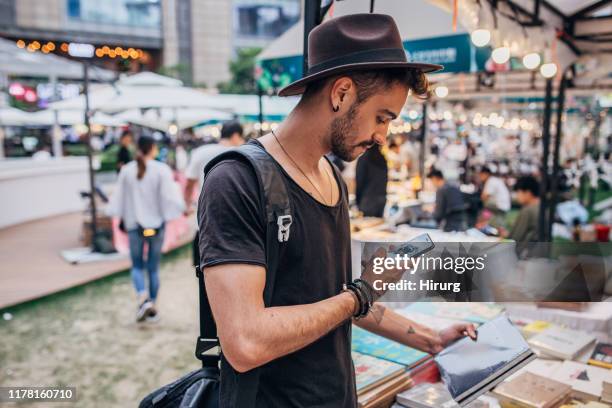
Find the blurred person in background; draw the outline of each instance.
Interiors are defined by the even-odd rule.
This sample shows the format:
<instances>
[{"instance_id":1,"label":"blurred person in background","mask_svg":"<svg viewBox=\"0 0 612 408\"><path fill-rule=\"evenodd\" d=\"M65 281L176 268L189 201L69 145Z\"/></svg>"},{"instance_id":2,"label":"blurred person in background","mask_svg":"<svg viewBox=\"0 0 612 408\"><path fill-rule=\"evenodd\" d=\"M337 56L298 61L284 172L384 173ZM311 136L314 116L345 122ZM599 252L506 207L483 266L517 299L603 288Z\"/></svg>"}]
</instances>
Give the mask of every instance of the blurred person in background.
<instances>
[{"instance_id":1,"label":"blurred person in background","mask_svg":"<svg viewBox=\"0 0 612 408\"><path fill-rule=\"evenodd\" d=\"M138 298L137 321L157 321L159 316L155 306L159 289L159 267L164 236L165 222L179 217L185 209L178 185L174 180L171 168L164 163L155 160L158 150L154 139L142 135L138 140L136 159L124 165L119 174L116 190L112 197L107 212L121 219L120 228L128 233L130 253L132 263L131 276ZM145 287L144 268L148 274L148 293ZM148 246L147 259L143 259L145 242Z\"/></svg>"},{"instance_id":2,"label":"blurred person in background","mask_svg":"<svg viewBox=\"0 0 612 408\"><path fill-rule=\"evenodd\" d=\"M382 217L386 203L386 195L388 176L388 165L379 145L375 145L370 148L358 159L356 167L356 204L364 216L377 217Z\"/></svg>"},{"instance_id":3,"label":"blurred person in background","mask_svg":"<svg viewBox=\"0 0 612 408\"><path fill-rule=\"evenodd\" d=\"M190 215L193 211L192 203L193 205L194 190L197 186L199 192L204 178L204 169L207 163L217 155L227 150L240 145L244 144L244 130L240 123L236 121L231 121L223 124L220 139L218 143L206 144L194 149L191 153L191 157L185 173L187 180L184 196L186 206L185 213L186 216ZM198 258L197 253L199 250L197 232L193 242L193 258L195 266Z\"/></svg>"},{"instance_id":4,"label":"blurred person in background","mask_svg":"<svg viewBox=\"0 0 612 408\"><path fill-rule=\"evenodd\" d=\"M428 176L431 180L436 190L435 208L433 214L433 218L437 221L439 225L445 232L456 231L464 231L467 229L466 222L466 204L463 197L463 194L457 186L451 183L446 181L442 172L433 168Z\"/></svg>"},{"instance_id":5,"label":"blurred person in background","mask_svg":"<svg viewBox=\"0 0 612 408\"><path fill-rule=\"evenodd\" d=\"M117 172L119 172L123 166L132 160L132 156L131 149L133 142L133 136L131 130L125 130L121 135L119 142L120 142L120 148L117 154Z\"/></svg>"},{"instance_id":6,"label":"blurred person in background","mask_svg":"<svg viewBox=\"0 0 612 408\"><path fill-rule=\"evenodd\" d=\"M532 176L523 176L516 180L514 188L516 192L516 198L521 207L521 209L509 233L503 230L501 236L514 240L518 243L523 243L536 242L538 235L538 228L540 200L539 198L540 190L540 184L536 178Z\"/></svg>"},{"instance_id":7,"label":"blurred person in background","mask_svg":"<svg viewBox=\"0 0 612 408\"><path fill-rule=\"evenodd\" d=\"M511 209L511 197L508 188L502 179L493 175L491 170L488 166L483 166L480 171L479 178L483 186L481 196L484 209L489 210L492 214L492 215L488 222L493 226L497 228L504 226L505 218L506 213Z\"/></svg>"}]
</instances>

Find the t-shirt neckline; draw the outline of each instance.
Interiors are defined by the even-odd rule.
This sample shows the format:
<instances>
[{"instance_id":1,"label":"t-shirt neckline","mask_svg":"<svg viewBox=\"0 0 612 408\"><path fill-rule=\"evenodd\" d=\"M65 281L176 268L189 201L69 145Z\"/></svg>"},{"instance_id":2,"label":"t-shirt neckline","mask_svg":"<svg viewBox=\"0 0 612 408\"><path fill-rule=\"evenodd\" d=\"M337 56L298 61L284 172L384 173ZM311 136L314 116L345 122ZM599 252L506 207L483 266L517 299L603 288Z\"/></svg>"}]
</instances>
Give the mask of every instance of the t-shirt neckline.
<instances>
[{"instance_id":1,"label":"t-shirt neckline","mask_svg":"<svg viewBox=\"0 0 612 408\"><path fill-rule=\"evenodd\" d=\"M302 192L312 200L319 205L325 208L330 209L336 209L340 207L343 201L343 192L335 170L334 171L333 165L327 157L323 156L330 165L331 170L336 184L339 192L338 201L333 205L328 205L317 200L314 196L309 193L298 183L292 178L280 164L267 150L263 144L256 139L251 139L250 143L251 142L256 144L263 149L266 154L271 158L281 171L286 178L293 184Z\"/></svg>"}]
</instances>

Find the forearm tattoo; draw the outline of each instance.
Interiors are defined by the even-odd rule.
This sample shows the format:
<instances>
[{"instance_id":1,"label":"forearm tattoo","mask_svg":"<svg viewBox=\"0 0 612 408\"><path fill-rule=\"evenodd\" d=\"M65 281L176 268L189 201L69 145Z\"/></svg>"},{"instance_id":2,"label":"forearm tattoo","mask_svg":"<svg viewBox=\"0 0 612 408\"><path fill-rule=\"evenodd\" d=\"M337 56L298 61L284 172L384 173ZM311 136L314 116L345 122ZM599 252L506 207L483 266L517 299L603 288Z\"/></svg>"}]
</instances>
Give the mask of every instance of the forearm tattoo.
<instances>
[{"instance_id":1,"label":"forearm tattoo","mask_svg":"<svg viewBox=\"0 0 612 408\"><path fill-rule=\"evenodd\" d=\"M416 331L412 325L411 325L408 327L407 334L412 334L416 333Z\"/></svg>"}]
</instances>

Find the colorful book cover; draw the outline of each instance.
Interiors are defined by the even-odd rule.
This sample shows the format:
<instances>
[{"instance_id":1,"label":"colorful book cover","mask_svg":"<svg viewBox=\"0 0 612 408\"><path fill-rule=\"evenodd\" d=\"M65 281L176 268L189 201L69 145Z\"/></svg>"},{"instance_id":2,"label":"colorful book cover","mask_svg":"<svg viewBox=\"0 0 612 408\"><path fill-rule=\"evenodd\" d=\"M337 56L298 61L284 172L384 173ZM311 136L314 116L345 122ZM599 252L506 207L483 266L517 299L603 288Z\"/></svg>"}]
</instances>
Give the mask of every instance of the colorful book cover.
<instances>
[{"instance_id":1,"label":"colorful book cover","mask_svg":"<svg viewBox=\"0 0 612 408\"><path fill-rule=\"evenodd\" d=\"M353 326L352 333L352 350L364 354L376 357L403 365L410 368L429 358L429 354L409 347L369 332L356 326Z\"/></svg>"},{"instance_id":2,"label":"colorful book cover","mask_svg":"<svg viewBox=\"0 0 612 408\"><path fill-rule=\"evenodd\" d=\"M429 315L451 319L471 322L477 324L482 324L496 317L503 311L503 307L495 304L475 302L466 302L462 303L454 302L414 302L402 310L418 312Z\"/></svg>"},{"instance_id":3,"label":"colorful book cover","mask_svg":"<svg viewBox=\"0 0 612 408\"><path fill-rule=\"evenodd\" d=\"M589 364L605 368L612 369L612 344L604 343L597 343L596 347L588 361Z\"/></svg>"},{"instance_id":4,"label":"colorful book cover","mask_svg":"<svg viewBox=\"0 0 612 408\"><path fill-rule=\"evenodd\" d=\"M399 364L353 351L352 356L356 378L356 385L358 393L364 392L369 389L387 380L396 376L405 371L405 367Z\"/></svg>"}]
</instances>

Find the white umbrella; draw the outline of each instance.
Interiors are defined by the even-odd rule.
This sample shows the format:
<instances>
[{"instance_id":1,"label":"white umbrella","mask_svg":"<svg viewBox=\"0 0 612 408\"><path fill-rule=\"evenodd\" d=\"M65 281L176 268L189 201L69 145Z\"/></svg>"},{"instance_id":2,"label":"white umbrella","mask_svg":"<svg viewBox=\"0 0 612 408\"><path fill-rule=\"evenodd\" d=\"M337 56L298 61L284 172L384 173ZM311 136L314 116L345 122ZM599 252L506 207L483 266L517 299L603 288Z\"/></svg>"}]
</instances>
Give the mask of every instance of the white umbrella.
<instances>
[{"instance_id":1,"label":"white umbrella","mask_svg":"<svg viewBox=\"0 0 612 408\"><path fill-rule=\"evenodd\" d=\"M157 86L181 86L184 84L181 80L151 72L141 72L136 74L121 77L118 82L119 85L134 86L154 85Z\"/></svg>"},{"instance_id":2,"label":"white umbrella","mask_svg":"<svg viewBox=\"0 0 612 408\"><path fill-rule=\"evenodd\" d=\"M226 112L204 108L182 108L178 109L166 108L155 108L146 110L134 109L115 115L122 120L139 125L165 131L173 124L177 125L178 129L185 129L206 121L215 120L223 121L231 119L232 115Z\"/></svg>"},{"instance_id":3,"label":"white umbrella","mask_svg":"<svg viewBox=\"0 0 612 408\"><path fill-rule=\"evenodd\" d=\"M57 112L57 124L64 126L80 125L84 123L84 112L77 110L64 110ZM90 118L90 125L115 126L121 126L127 123L119 118L101 112L97 112L92 116ZM55 117L56 112L51 109L47 109L32 114L33 124L47 126L45 125L51 126L56 124Z\"/></svg>"},{"instance_id":4,"label":"white umbrella","mask_svg":"<svg viewBox=\"0 0 612 408\"><path fill-rule=\"evenodd\" d=\"M90 109L103 111L109 113L121 112L129 109L152 108L176 108L213 107L210 97L204 93L191 88L179 86L175 87L171 86L150 85L132 86L118 84L114 86L110 85L92 88L89 94ZM84 109L85 103L84 95L50 104L50 109L63 110Z\"/></svg>"},{"instance_id":5,"label":"white umbrella","mask_svg":"<svg viewBox=\"0 0 612 408\"><path fill-rule=\"evenodd\" d=\"M0 126L24 126L34 124L35 120L33 113L10 107L6 107L4 108L0 108Z\"/></svg>"}]
</instances>

